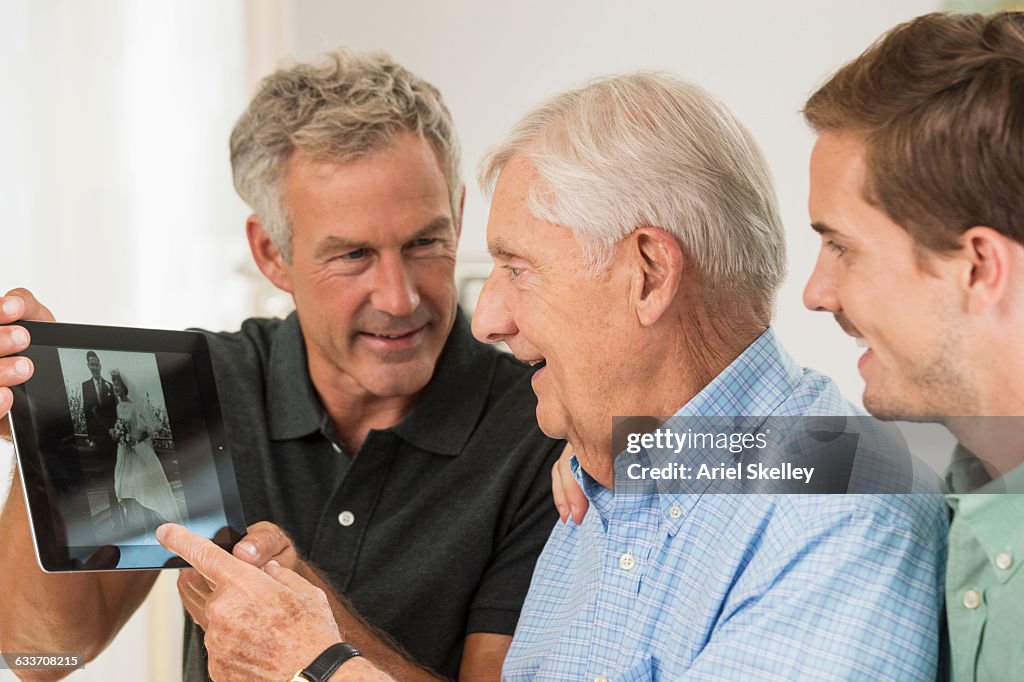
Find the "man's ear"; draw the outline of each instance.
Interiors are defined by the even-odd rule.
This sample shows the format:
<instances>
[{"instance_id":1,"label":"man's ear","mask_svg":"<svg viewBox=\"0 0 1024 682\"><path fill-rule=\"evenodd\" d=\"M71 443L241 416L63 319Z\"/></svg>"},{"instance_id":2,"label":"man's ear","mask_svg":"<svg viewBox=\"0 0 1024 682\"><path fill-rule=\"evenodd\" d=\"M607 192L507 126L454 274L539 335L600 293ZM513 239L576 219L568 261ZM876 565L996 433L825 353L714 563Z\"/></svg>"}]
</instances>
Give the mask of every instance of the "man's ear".
<instances>
[{"instance_id":1,"label":"man's ear","mask_svg":"<svg viewBox=\"0 0 1024 682\"><path fill-rule=\"evenodd\" d=\"M260 271L278 288L288 293L294 293L286 261L263 227L259 217L253 213L246 221L246 232L252 255Z\"/></svg>"},{"instance_id":2,"label":"man's ear","mask_svg":"<svg viewBox=\"0 0 1024 682\"><path fill-rule=\"evenodd\" d=\"M962 250L959 256L966 261L961 277L961 285L966 296L966 302L970 313L982 313L999 304L1006 293L1009 282L1011 261L1015 260L1011 251L1016 245L1011 239L989 227L975 226L965 231L960 238Z\"/></svg>"},{"instance_id":3,"label":"man's ear","mask_svg":"<svg viewBox=\"0 0 1024 682\"><path fill-rule=\"evenodd\" d=\"M671 306L677 295L681 284L684 259L681 247L675 237L662 228L642 227L635 230L629 237L633 273L632 302L639 321L644 326L653 326Z\"/></svg>"}]
</instances>

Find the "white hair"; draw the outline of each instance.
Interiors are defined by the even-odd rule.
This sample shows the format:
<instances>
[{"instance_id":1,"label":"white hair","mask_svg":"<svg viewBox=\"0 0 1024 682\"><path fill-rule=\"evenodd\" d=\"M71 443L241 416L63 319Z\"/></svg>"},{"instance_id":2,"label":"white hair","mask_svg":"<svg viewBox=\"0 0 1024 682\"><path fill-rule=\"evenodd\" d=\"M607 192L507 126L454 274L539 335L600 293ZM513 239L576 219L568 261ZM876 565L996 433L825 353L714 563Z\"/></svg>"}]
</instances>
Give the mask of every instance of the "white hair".
<instances>
[{"instance_id":1,"label":"white hair","mask_svg":"<svg viewBox=\"0 0 1024 682\"><path fill-rule=\"evenodd\" d=\"M489 197L504 166L516 156L533 163L539 178L529 190L528 207L536 218L572 229L594 275L607 269L613 245L640 226L661 227L675 236L700 273L706 300L741 303L769 315L775 292L785 276L785 242L769 168L750 132L720 103L698 86L665 74L640 72L601 79L552 98L525 115L502 143L489 152L480 165L479 180L484 191Z\"/></svg>"}]
</instances>

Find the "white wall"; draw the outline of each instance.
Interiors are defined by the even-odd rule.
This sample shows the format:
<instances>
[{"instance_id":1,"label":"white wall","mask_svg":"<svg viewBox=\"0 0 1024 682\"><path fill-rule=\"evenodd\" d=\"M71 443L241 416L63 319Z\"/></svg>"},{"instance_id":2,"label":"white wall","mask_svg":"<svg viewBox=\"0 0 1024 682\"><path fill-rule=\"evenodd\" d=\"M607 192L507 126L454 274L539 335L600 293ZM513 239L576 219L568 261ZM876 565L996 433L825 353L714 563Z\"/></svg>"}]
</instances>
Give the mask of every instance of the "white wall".
<instances>
[{"instance_id":1,"label":"white wall","mask_svg":"<svg viewBox=\"0 0 1024 682\"><path fill-rule=\"evenodd\" d=\"M3 51L1 124L18 133L7 137L13 144L0 171L5 262L0 287L30 286L61 320L172 327L233 323L237 313L229 301L208 294L227 283L232 268L248 254L244 245L227 252L225 242L238 246L244 205L233 194L226 151L228 133L247 97L242 2L161 2L46 0L6 0L0 8L0 47Z\"/></svg>"},{"instance_id":2,"label":"white wall","mask_svg":"<svg viewBox=\"0 0 1024 682\"><path fill-rule=\"evenodd\" d=\"M0 4L0 126L4 131L4 163L0 164L0 293L19 285L32 288L60 320L174 328L198 324L214 327L234 327L244 310L235 268L247 258L242 228L246 209L233 194L226 151L228 131L247 100L244 0L93 0L3 0ZM114 643L99 659L71 678L81 680L180 679L181 608L169 573ZM0 499L5 499L12 456L7 443L0 443ZM12 679L12 673L0 670L0 679Z\"/></svg>"}]
</instances>

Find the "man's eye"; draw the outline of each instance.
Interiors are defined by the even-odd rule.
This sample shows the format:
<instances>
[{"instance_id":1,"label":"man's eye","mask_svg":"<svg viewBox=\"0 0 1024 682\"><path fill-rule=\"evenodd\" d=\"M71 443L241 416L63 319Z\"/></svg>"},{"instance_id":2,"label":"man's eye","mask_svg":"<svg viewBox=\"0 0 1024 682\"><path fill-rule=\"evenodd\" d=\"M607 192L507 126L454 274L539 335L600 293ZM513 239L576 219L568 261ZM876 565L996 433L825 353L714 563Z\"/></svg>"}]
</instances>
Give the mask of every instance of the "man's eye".
<instances>
[{"instance_id":1,"label":"man's eye","mask_svg":"<svg viewBox=\"0 0 1024 682\"><path fill-rule=\"evenodd\" d=\"M522 268L518 268L511 266L503 266L511 275L512 279L518 278L522 272Z\"/></svg>"},{"instance_id":2,"label":"man's eye","mask_svg":"<svg viewBox=\"0 0 1024 682\"><path fill-rule=\"evenodd\" d=\"M825 245L828 249L836 253L840 258L847 250L847 248L838 244L831 240L827 240Z\"/></svg>"},{"instance_id":3,"label":"man's eye","mask_svg":"<svg viewBox=\"0 0 1024 682\"><path fill-rule=\"evenodd\" d=\"M439 241L435 238L418 238L413 241L412 246L417 247L428 246L433 244Z\"/></svg>"},{"instance_id":4,"label":"man's eye","mask_svg":"<svg viewBox=\"0 0 1024 682\"><path fill-rule=\"evenodd\" d=\"M339 258L346 260L357 260L363 258L366 254L368 249L358 249L342 254Z\"/></svg>"}]
</instances>

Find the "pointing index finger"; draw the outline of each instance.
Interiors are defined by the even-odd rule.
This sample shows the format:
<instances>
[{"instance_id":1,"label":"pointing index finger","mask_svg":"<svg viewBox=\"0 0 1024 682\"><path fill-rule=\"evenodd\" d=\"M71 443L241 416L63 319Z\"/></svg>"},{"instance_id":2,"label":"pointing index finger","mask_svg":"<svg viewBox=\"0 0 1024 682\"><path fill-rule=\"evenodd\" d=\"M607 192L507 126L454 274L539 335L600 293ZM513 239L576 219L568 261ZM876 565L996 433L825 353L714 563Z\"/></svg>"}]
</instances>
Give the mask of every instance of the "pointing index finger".
<instances>
[{"instance_id":1,"label":"pointing index finger","mask_svg":"<svg viewBox=\"0 0 1024 682\"><path fill-rule=\"evenodd\" d=\"M260 570L232 556L227 552L210 541L176 524L164 524L157 529L156 534L158 540L164 547L180 556L215 586L238 579L250 574L263 575Z\"/></svg>"}]
</instances>

